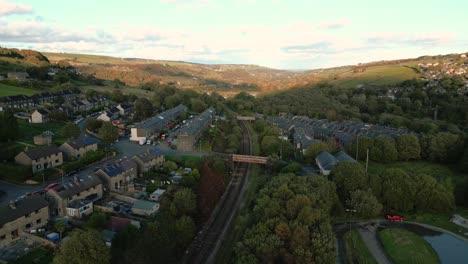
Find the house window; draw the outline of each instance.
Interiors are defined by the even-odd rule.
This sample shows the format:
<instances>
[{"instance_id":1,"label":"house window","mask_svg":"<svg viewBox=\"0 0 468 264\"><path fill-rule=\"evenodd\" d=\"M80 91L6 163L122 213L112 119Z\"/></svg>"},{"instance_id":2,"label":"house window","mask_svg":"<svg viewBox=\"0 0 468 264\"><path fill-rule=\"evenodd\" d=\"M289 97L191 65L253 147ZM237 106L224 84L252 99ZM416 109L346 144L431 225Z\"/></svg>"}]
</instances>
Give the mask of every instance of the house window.
<instances>
[{"instance_id":1,"label":"house window","mask_svg":"<svg viewBox=\"0 0 468 264\"><path fill-rule=\"evenodd\" d=\"M78 198L80 195L79 191L76 195L77 195Z\"/></svg>"},{"instance_id":2,"label":"house window","mask_svg":"<svg viewBox=\"0 0 468 264\"><path fill-rule=\"evenodd\" d=\"M40 218L36 220L36 224L41 224L42 220L41 218Z\"/></svg>"},{"instance_id":3,"label":"house window","mask_svg":"<svg viewBox=\"0 0 468 264\"><path fill-rule=\"evenodd\" d=\"M36 166L37 169L41 169L41 165L39 164L37 165Z\"/></svg>"},{"instance_id":4,"label":"house window","mask_svg":"<svg viewBox=\"0 0 468 264\"><path fill-rule=\"evenodd\" d=\"M59 163L59 159L58 158L55 162L55 163Z\"/></svg>"},{"instance_id":5,"label":"house window","mask_svg":"<svg viewBox=\"0 0 468 264\"><path fill-rule=\"evenodd\" d=\"M26 214L25 217L26 218L30 217L30 214Z\"/></svg>"},{"instance_id":6,"label":"house window","mask_svg":"<svg viewBox=\"0 0 468 264\"><path fill-rule=\"evenodd\" d=\"M68 210L68 214L71 216L74 216L74 209L69 208Z\"/></svg>"},{"instance_id":7,"label":"house window","mask_svg":"<svg viewBox=\"0 0 468 264\"><path fill-rule=\"evenodd\" d=\"M39 212L39 210L35 210L35 213L38 214Z\"/></svg>"},{"instance_id":8,"label":"house window","mask_svg":"<svg viewBox=\"0 0 468 264\"><path fill-rule=\"evenodd\" d=\"M27 229L31 228L32 224L30 223L29 223L25 225L26 230Z\"/></svg>"},{"instance_id":9,"label":"house window","mask_svg":"<svg viewBox=\"0 0 468 264\"><path fill-rule=\"evenodd\" d=\"M5 240L6 239L6 235L2 235L1 237L0 235L0 240Z\"/></svg>"},{"instance_id":10,"label":"house window","mask_svg":"<svg viewBox=\"0 0 468 264\"><path fill-rule=\"evenodd\" d=\"M13 231L12 230L11 235L12 239L14 239L18 237L19 235L18 229L17 229Z\"/></svg>"}]
</instances>

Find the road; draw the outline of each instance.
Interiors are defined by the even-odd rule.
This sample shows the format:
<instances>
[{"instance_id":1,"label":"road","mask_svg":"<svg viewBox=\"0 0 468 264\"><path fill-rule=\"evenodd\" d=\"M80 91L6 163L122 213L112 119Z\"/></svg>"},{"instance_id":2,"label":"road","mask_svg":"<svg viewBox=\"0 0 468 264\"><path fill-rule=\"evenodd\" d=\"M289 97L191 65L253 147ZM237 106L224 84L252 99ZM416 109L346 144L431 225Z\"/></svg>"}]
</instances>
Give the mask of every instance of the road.
<instances>
[{"instance_id":1,"label":"road","mask_svg":"<svg viewBox=\"0 0 468 264\"><path fill-rule=\"evenodd\" d=\"M210 218L199 233L187 250L182 262L185 263L214 263L219 249L224 239L226 233L234 217L240 206L246 187L249 168L249 164L242 163L236 165L233 173L232 178L218 204L212 213ZM241 122L244 132L241 147L241 153L251 155L253 151L252 152L251 135L243 122Z\"/></svg>"}]
</instances>

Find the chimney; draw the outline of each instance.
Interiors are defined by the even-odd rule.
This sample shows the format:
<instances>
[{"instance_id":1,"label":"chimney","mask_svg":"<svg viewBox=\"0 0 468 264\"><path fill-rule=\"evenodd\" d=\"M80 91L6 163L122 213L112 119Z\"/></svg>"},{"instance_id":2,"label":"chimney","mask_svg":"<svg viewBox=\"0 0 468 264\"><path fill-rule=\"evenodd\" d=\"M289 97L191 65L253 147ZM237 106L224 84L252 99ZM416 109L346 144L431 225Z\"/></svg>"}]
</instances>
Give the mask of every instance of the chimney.
<instances>
[{"instance_id":1,"label":"chimney","mask_svg":"<svg viewBox=\"0 0 468 264\"><path fill-rule=\"evenodd\" d=\"M11 209L16 209L16 205L14 201L12 200L10 200L9 205Z\"/></svg>"},{"instance_id":2,"label":"chimney","mask_svg":"<svg viewBox=\"0 0 468 264\"><path fill-rule=\"evenodd\" d=\"M75 184L79 185L77 184L79 184L79 179L75 176L73 179Z\"/></svg>"}]
</instances>

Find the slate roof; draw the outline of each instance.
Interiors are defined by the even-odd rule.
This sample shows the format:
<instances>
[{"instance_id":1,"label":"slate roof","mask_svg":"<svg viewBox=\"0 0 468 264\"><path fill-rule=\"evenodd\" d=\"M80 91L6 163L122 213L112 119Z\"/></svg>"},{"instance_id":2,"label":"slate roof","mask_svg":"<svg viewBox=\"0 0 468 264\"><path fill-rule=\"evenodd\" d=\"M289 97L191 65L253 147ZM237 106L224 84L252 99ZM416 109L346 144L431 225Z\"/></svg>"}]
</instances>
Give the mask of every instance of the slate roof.
<instances>
[{"instance_id":1,"label":"slate roof","mask_svg":"<svg viewBox=\"0 0 468 264\"><path fill-rule=\"evenodd\" d=\"M73 201L67 205L67 208L71 208L78 209L82 207L91 203L93 202L87 199L78 199Z\"/></svg>"},{"instance_id":2,"label":"slate roof","mask_svg":"<svg viewBox=\"0 0 468 264\"><path fill-rule=\"evenodd\" d=\"M49 112L43 109L36 109L35 111L39 112L41 115L48 115L49 113Z\"/></svg>"},{"instance_id":3,"label":"slate roof","mask_svg":"<svg viewBox=\"0 0 468 264\"><path fill-rule=\"evenodd\" d=\"M198 133L206 127L209 123L215 112L214 108L210 107L203 112L199 115L190 120L188 124L187 124L176 133L180 135L185 135L196 134Z\"/></svg>"},{"instance_id":4,"label":"slate roof","mask_svg":"<svg viewBox=\"0 0 468 264\"><path fill-rule=\"evenodd\" d=\"M16 209L12 209L9 205L5 205L4 207L0 208L0 227L7 223L11 222L25 215L48 206L48 202L44 199L39 194L31 195L15 202Z\"/></svg>"},{"instance_id":5,"label":"slate roof","mask_svg":"<svg viewBox=\"0 0 468 264\"><path fill-rule=\"evenodd\" d=\"M154 206L158 203L142 200L138 200L133 204L132 208L133 210L133 208L142 210L149 211L153 210Z\"/></svg>"},{"instance_id":6,"label":"slate roof","mask_svg":"<svg viewBox=\"0 0 468 264\"><path fill-rule=\"evenodd\" d=\"M303 116L295 116L291 114L286 114L281 116L269 116L266 120L270 123L275 125L285 131L293 131L300 134L296 137L296 140L302 140L306 134L308 135L312 135L314 139L333 138L342 145L346 145L350 143L358 136L376 137L379 136L394 138L404 134L417 134L406 129L390 127L379 125L365 124L367 123L345 120L347 121L336 121L330 122L325 119L313 119Z\"/></svg>"},{"instance_id":7,"label":"slate roof","mask_svg":"<svg viewBox=\"0 0 468 264\"><path fill-rule=\"evenodd\" d=\"M331 170L336 163L337 163L337 159L327 151L322 151L317 155L316 159L320 164L324 170Z\"/></svg>"},{"instance_id":8,"label":"slate roof","mask_svg":"<svg viewBox=\"0 0 468 264\"><path fill-rule=\"evenodd\" d=\"M59 184L59 186L49 191L57 193L60 197L64 199L72 197L76 194L87 190L92 187L99 186L97 185L102 184L98 177L91 175L86 176L75 176L69 179L64 182ZM91 197L87 199L93 200L93 198Z\"/></svg>"},{"instance_id":9,"label":"slate roof","mask_svg":"<svg viewBox=\"0 0 468 264\"><path fill-rule=\"evenodd\" d=\"M128 170L137 166L135 162L136 161L134 161L130 159L126 158L111 164L109 164L102 168L101 169L107 176L112 177L116 176Z\"/></svg>"},{"instance_id":10,"label":"slate roof","mask_svg":"<svg viewBox=\"0 0 468 264\"><path fill-rule=\"evenodd\" d=\"M156 158L162 154L158 151L147 151L149 152L145 152L135 155L135 158L137 158L143 162L145 163L150 161Z\"/></svg>"},{"instance_id":11,"label":"slate roof","mask_svg":"<svg viewBox=\"0 0 468 264\"><path fill-rule=\"evenodd\" d=\"M161 129L167 126L168 122L172 121L181 113L187 110L187 107L181 104L173 108L163 112L151 118L147 119L140 123L135 126L138 128L152 129L154 130Z\"/></svg>"},{"instance_id":12,"label":"slate roof","mask_svg":"<svg viewBox=\"0 0 468 264\"><path fill-rule=\"evenodd\" d=\"M51 145L49 146L36 147L28 150L29 151L24 151L24 152L29 158L33 160L48 156L59 153L63 152L58 148L55 146Z\"/></svg>"},{"instance_id":13,"label":"slate roof","mask_svg":"<svg viewBox=\"0 0 468 264\"><path fill-rule=\"evenodd\" d=\"M349 162L356 162L353 158L343 151L341 151L339 152L334 155L337 161L340 162L344 161Z\"/></svg>"},{"instance_id":14,"label":"slate roof","mask_svg":"<svg viewBox=\"0 0 468 264\"><path fill-rule=\"evenodd\" d=\"M94 138L90 137L86 137L78 140L68 141L65 143L69 144L72 148L77 149L83 148L89 145L97 144L97 142Z\"/></svg>"}]
</instances>

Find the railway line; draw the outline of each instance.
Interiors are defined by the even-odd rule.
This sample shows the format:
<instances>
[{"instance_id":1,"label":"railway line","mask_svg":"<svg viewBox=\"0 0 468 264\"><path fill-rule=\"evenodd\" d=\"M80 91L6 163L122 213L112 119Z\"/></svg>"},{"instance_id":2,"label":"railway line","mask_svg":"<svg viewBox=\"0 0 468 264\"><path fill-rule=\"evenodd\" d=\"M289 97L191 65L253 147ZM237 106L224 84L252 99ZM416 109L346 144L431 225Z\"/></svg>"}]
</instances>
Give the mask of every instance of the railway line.
<instances>
[{"instance_id":1,"label":"railway line","mask_svg":"<svg viewBox=\"0 0 468 264\"><path fill-rule=\"evenodd\" d=\"M240 205L243 194L246 188L248 173L250 164L245 163L237 163L234 168L232 178L218 204L212 213L210 218L195 238L185 253L181 263L197 264L202 263L214 263L216 258L217 253L227 231ZM240 125L243 130L243 136L240 150L241 154L248 155L252 155L252 146L250 133L243 121L239 121Z\"/></svg>"}]
</instances>

